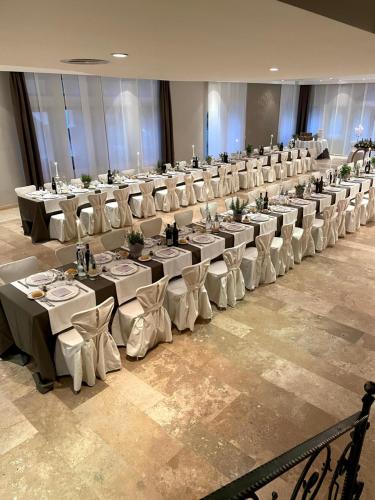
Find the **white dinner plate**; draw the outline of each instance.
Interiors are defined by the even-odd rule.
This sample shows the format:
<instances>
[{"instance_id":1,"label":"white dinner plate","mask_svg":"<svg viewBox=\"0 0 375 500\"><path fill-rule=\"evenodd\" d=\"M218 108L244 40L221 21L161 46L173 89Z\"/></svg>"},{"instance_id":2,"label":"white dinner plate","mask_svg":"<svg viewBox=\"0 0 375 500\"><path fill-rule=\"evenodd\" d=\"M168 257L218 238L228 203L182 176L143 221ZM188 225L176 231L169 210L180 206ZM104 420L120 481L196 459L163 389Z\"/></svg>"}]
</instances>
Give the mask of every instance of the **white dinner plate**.
<instances>
[{"instance_id":1,"label":"white dinner plate","mask_svg":"<svg viewBox=\"0 0 375 500\"><path fill-rule=\"evenodd\" d=\"M273 206L275 207L270 207L270 210L275 212L278 213L286 213L291 211L291 209L287 207L279 206Z\"/></svg>"},{"instance_id":2,"label":"white dinner plate","mask_svg":"<svg viewBox=\"0 0 375 500\"><path fill-rule=\"evenodd\" d=\"M152 238L145 238L144 241L144 247L146 248L150 248L156 245L158 243Z\"/></svg>"},{"instance_id":3,"label":"white dinner plate","mask_svg":"<svg viewBox=\"0 0 375 500\"><path fill-rule=\"evenodd\" d=\"M51 301L58 301L56 302L65 301L74 298L79 293L79 289L74 285L59 285L49 290L46 294L46 298Z\"/></svg>"},{"instance_id":4,"label":"white dinner plate","mask_svg":"<svg viewBox=\"0 0 375 500\"><path fill-rule=\"evenodd\" d=\"M164 248L159 250L158 250L153 254L157 257L164 258L171 258L175 257L179 255L179 251L177 249L173 248Z\"/></svg>"},{"instance_id":5,"label":"white dinner plate","mask_svg":"<svg viewBox=\"0 0 375 500\"><path fill-rule=\"evenodd\" d=\"M231 232L239 232L244 230L245 228L240 224L233 223L229 223L224 226L225 229Z\"/></svg>"},{"instance_id":6,"label":"white dinner plate","mask_svg":"<svg viewBox=\"0 0 375 500\"><path fill-rule=\"evenodd\" d=\"M54 272L52 271L45 271L47 272L38 273L30 276L26 278L25 282L29 285L36 286L41 286L45 285L50 284L55 280L56 276Z\"/></svg>"},{"instance_id":7,"label":"white dinner plate","mask_svg":"<svg viewBox=\"0 0 375 500\"><path fill-rule=\"evenodd\" d=\"M116 265L112 267L111 267L110 271L112 275L119 276L126 276L131 275L137 272L138 268L135 264L129 263L121 263L123 264Z\"/></svg>"},{"instance_id":8,"label":"white dinner plate","mask_svg":"<svg viewBox=\"0 0 375 500\"><path fill-rule=\"evenodd\" d=\"M212 235L202 234L201 235L197 235L192 238L192 241L197 243L200 244L209 244L215 241L215 239Z\"/></svg>"},{"instance_id":9,"label":"white dinner plate","mask_svg":"<svg viewBox=\"0 0 375 500\"><path fill-rule=\"evenodd\" d=\"M255 214L250 217L251 220L255 222L264 222L269 220L269 216L262 214Z\"/></svg>"},{"instance_id":10,"label":"white dinner plate","mask_svg":"<svg viewBox=\"0 0 375 500\"><path fill-rule=\"evenodd\" d=\"M96 263L101 265L104 264L111 262L113 260L113 256L110 253L104 252L102 253L101 253L94 255L94 258Z\"/></svg>"},{"instance_id":11,"label":"white dinner plate","mask_svg":"<svg viewBox=\"0 0 375 500\"><path fill-rule=\"evenodd\" d=\"M70 192L73 194L81 194L89 192L89 189L79 188L75 189L71 189Z\"/></svg>"},{"instance_id":12,"label":"white dinner plate","mask_svg":"<svg viewBox=\"0 0 375 500\"><path fill-rule=\"evenodd\" d=\"M302 205L308 205L313 202L301 199L293 199L292 202L293 204Z\"/></svg>"}]
</instances>

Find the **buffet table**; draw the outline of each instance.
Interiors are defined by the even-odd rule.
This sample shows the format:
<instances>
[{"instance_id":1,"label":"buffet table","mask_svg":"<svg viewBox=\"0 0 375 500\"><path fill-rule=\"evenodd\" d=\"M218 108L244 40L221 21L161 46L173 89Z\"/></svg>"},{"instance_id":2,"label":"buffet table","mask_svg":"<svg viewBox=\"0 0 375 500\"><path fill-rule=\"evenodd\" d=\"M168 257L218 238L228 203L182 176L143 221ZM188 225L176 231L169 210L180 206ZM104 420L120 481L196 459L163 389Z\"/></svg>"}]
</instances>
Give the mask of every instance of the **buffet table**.
<instances>
[{"instance_id":1,"label":"buffet table","mask_svg":"<svg viewBox=\"0 0 375 500\"><path fill-rule=\"evenodd\" d=\"M296 148L299 148L308 149L312 155L313 159L317 159L327 148L328 151L328 141L325 139L317 139L319 140L304 141L300 140L296 140L295 143Z\"/></svg>"}]
</instances>

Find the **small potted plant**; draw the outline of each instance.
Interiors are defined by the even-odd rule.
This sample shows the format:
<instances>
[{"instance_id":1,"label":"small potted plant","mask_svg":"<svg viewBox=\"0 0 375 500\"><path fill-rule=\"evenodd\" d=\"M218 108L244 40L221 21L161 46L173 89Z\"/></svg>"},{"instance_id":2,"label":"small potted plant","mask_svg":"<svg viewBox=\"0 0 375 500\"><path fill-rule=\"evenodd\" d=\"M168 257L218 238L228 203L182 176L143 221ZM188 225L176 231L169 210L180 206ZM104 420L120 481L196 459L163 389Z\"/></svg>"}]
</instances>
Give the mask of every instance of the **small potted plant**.
<instances>
[{"instance_id":1,"label":"small potted plant","mask_svg":"<svg viewBox=\"0 0 375 500\"><path fill-rule=\"evenodd\" d=\"M349 179L351 174L351 167L347 164L343 164L345 165L342 165L339 172L340 176L341 179L345 181Z\"/></svg>"},{"instance_id":2,"label":"small potted plant","mask_svg":"<svg viewBox=\"0 0 375 500\"><path fill-rule=\"evenodd\" d=\"M211 165L212 161L212 156L209 155L206 157L206 161L208 165Z\"/></svg>"},{"instance_id":3,"label":"small potted plant","mask_svg":"<svg viewBox=\"0 0 375 500\"><path fill-rule=\"evenodd\" d=\"M92 180L91 176L87 174L82 174L81 176L81 180L85 189L89 188L90 184Z\"/></svg>"},{"instance_id":4,"label":"small potted plant","mask_svg":"<svg viewBox=\"0 0 375 500\"><path fill-rule=\"evenodd\" d=\"M247 144L246 149L247 156L250 156L252 154L253 150L253 146L251 144Z\"/></svg>"},{"instance_id":5,"label":"small potted plant","mask_svg":"<svg viewBox=\"0 0 375 500\"><path fill-rule=\"evenodd\" d=\"M142 234L142 233L136 231L132 231L128 233L127 238L129 248L130 256L135 259L141 256L143 248L144 248L144 238Z\"/></svg>"},{"instance_id":6,"label":"small potted plant","mask_svg":"<svg viewBox=\"0 0 375 500\"><path fill-rule=\"evenodd\" d=\"M230 205L230 209L232 210L233 216L233 220L236 222L241 222L242 220L243 211L247 204L245 200L239 201L241 200L237 197L235 201L233 197Z\"/></svg>"},{"instance_id":7,"label":"small potted plant","mask_svg":"<svg viewBox=\"0 0 375 500\"><path fill-rule=\"evenodd\" d=\"M299 184L295 185L295 190L297 199L298 198L303 198L306 186L304 183L303 184Z\"/></svg>"}]
</instances>

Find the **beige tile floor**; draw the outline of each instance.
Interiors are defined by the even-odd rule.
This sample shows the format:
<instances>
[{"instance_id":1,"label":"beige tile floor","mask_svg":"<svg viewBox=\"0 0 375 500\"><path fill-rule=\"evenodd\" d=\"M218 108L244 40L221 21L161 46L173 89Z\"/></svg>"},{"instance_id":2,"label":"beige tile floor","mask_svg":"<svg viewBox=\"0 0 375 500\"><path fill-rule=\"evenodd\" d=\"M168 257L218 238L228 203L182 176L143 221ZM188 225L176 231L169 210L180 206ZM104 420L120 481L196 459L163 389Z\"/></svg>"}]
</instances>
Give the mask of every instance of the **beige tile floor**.
<instances>
[{"instance_id":1,"label":"beige tile floor","mask_svg":"<svg viewBox=\"0 0 375 500\"><path fill-rule=\"evenodd\" d=\"M0 363L0 499L197 499L359 409L364 381L375 378L375 312L373 299L375 291L375 223L338 242L336 246L313 258L308 258L275 284L261 287L251 293L234 309L215 313L210 324L199 323L194 333L174 334L174 343L157 346L143 361L133 362L127 360L122 349L123 369L92 387L84 387L79 395L72 394L70 378L61 379L54 391L43 396L35 391L30 370L5 362ZM53 242L35 246L22 234L17 209L0 210L0 263L34 254L45 269L55 264L53 249L60 244ZM369 428L360 474L366 483L364 499L375 499L375 431ZM296 471L276 483L281 498L289 498ZM271 488L266 488L260 498L270 498Z\"/></svg>"}]
</instances>

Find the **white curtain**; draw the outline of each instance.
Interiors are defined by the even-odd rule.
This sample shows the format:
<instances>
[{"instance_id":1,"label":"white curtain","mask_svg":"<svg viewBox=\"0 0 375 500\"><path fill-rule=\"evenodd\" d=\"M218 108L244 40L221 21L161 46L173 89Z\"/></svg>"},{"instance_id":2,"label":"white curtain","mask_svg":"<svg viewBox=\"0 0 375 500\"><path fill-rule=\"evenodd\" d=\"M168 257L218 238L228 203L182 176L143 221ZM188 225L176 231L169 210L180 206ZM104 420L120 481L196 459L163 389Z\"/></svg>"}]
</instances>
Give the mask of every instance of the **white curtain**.
<instances>
[{"instance_id":1,"label":"white curtain","mask_svg":"<svg viewBox=\"0 0 375 500\"><path fill-rule=\"evenodd\" d=\"M230 153L243 150L245 146L246 101L247 93L247 83L235 83L209 82L208 87L208 155L216 156L225 151Z\"/></svg>"},{"instance_id":2,"label":"white curtain","mask_svg":"<svg viewBox=\"0 0 375 500\"><path fill-rule=\"evenodd\" d=\"M139 151L140 169L155 166L160 158L160 139L158 81L150 80L133 80L88 76L39 74L29 73L25 75L35 124L45 180L51 177L50 166L54 160L59 163L59 174L69 179L87 173L93 177L106 172L108 168L122 170L137 168Z\"/></svg>"},{"instance_id":3,"label":"white curtain","mask_svg":"<svg viewBox=\"0 0 375 500\"><path fill-rule=\"evenodd\" d=\"M281 87L280 110L279 114L278 137L278 142L283 142L286 146L296 131L296 124L299 95L299 85L283 84Z\"/></svg>"},{"instance_id":4,"label":"white curtain","mask_svg":"<svg viewBox=\"0 0 375 500\"><path fill-rule=\"evenodd\" d=\"M327 139L330 153L346 156L350 152L352 145L356 142L355 127L361 124L364 130L361 138L375 138L375 84L369 83L367 84L346 84L316 85L312 87L309 109L308 122L307 129L314 134L320 129L323 129L323 135Z\"/></svg>"}]
</instances>

